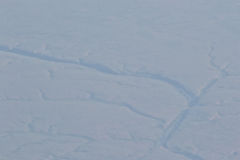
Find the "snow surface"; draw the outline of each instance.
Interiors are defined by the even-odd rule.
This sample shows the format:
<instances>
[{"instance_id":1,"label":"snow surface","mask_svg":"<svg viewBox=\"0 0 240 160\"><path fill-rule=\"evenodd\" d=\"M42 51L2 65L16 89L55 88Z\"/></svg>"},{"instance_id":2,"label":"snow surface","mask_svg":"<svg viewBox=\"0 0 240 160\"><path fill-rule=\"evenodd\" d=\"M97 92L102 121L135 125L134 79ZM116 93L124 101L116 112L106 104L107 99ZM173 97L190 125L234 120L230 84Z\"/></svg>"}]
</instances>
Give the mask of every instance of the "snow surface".
<instances>
[{"instance_id":1,"label":"snow surface","mask_svg":"<svg viewBox=\"0 0 240 160\"><path fill-rule=\"evenodd\" d=\"M0 0L0 160L240 160L240 155L240 4L240 0L108 0Z\"/></svg>"}]
</instances>

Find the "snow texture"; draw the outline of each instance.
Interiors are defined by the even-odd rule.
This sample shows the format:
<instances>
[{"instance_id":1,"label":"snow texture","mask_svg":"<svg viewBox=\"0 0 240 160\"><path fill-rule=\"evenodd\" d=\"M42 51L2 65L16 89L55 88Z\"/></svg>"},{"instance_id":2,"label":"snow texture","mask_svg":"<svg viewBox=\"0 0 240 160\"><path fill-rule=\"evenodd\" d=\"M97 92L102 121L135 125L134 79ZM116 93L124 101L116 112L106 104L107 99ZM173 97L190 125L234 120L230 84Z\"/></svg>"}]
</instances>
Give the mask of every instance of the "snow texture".
<instances>
[{"instance_id":1,"label":"snow texture","mask_svg":"<svg viewBox=\"0 0 240 160\"><path fill-rule=\"evenodd\" d=\"M0 160L240 160L240 154L240 4L240 0L120 0L116 1L107 0L0 0Z\"/></svg>"}]
</instances>

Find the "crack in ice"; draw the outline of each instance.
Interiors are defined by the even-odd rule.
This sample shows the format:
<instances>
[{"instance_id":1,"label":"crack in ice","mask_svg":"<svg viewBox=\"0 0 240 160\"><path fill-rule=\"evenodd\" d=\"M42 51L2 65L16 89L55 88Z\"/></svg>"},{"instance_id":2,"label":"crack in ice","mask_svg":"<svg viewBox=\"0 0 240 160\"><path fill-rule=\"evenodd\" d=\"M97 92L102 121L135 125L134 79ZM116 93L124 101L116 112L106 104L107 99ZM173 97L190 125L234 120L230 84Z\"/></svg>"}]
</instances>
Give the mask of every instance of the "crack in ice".
<instances>
[{"instance_id":1,"label":"crack in ice","mask_svg":"<svg viewBox=\"0 0 240 160\"><path fill-rule=\"evenodd\" d=\"M156 80L167 83L168 84L177 90L180 94L186 98L189 103L195 97L196 97L192 91L188 89L182 84L179 82L168 77L164 76L160 74L156 74L140 72L132 73L134 72L117 72L106 66L101 64L87 62L82 59L78 59L78 61L69 60L55 57L42 54L38 53L39 54L35 53L21 49L15 48L11 48L7 46L3 45L0 45L0 51L2 51L10 53L17 55L33 58L49 62L60 63L76 65L78 65L91 69L95 70L101 73L112 75L126 76L135 77L146 78Z\"/></svg>"},{"instance_id":2,"label":"crack in ice","mask_svg":"<svg viewBox=\"0 0 240 160\"><path fill-rule=\"evenodd\" d=\"M160 74L155 74L144 72L117 72L106 66L101 64L87 62L82 59L80 59L77 61L63 59L50 56L42 54L36 54L32 52L16 48L10 48L4 45L0 45L0 51L4 51L10 53L23 56L37 59L50 62L70 64L79 65L83 66L87 68L95 70L102 73L111 75L128 76L133 77L146 78L154 80L159 80L159 81L167 83L180 93L187 100L188 104L188 108L179 113L173 121L165 128L163 133L160 139L160 143L163 147L172 152L178 154L182 155L187 158L194 160L202 160L201 157L189 152L177 150L168 147L168 143L171 138L180 126L185 119L189 112L192 107L196 107L199 103L199 99L203 96L206 95L210 88L212 88L217 82L220 78L215 78L209 82L207 84L200 92L197 96L189 89L179 82L175 80ZM119 103L107 101L96 97L92 96L92 100L104 103L108 103L122 106L139 115L155 120L162 121L162 119L153 116L140 111L133 107L129 104L125 103ZM212 54L214 48L212 47L208 55L210 58L209 62L211 66L217 70L223 78L229 74L225 71L226 67L222 68L214 63L215 58ZM44 95L43 96L44 99Z\"/></svg>"}]
</instances>

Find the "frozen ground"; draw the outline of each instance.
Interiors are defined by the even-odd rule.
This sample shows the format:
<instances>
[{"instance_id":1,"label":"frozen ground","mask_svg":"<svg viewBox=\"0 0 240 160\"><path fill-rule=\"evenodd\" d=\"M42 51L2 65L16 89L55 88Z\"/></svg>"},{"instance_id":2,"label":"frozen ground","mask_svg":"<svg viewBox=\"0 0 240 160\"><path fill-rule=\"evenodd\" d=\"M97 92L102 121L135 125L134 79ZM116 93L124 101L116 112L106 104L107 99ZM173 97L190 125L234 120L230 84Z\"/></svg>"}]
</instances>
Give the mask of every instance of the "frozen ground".
<instances>
[{"instance_id":1,"label":"frozen ground","mask_svg":"<svg viewBox=\"0 0 240 160\"><path fill-rule=\"evenodd\" d=\"M240 4L240 0L108 0L0 0L0 160L240 160L240 155Z\"/></svg>"}]
</instances>

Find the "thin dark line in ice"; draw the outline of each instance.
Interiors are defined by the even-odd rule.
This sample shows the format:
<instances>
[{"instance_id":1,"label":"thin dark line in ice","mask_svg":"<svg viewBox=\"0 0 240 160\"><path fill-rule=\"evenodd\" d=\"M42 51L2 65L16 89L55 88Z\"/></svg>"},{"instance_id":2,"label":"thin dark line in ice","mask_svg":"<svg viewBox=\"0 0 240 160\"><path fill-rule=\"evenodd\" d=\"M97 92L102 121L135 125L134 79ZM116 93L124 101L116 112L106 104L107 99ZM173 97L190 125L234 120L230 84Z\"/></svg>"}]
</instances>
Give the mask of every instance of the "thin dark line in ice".
<instances>
[{"instance_id":1,"label":"thin dark line in ice","mask_svg":"<svg viewBox=\"0 0 240 160\"><path fill-rule=\"evenodd\" d=\"M119 75L120 74L114 71L108 67L100 64L95 63L85 62L84 60L80 59L78 60L78 64L83 66L89 68L96 70L103 73L115 75Z\"/></svg>"},{"instance_id":2,"label":"thin dark line in ice","mask_svg":"<svg viewBox=\"0 0 240 160\"><path fill-rule=\"evenodd\" d=\"M223 68L218 65L214 62L216 57L213 55L214 47L212 47L211 46L210 51L208 55L210 59L209 61L211 66L216 70L220 72L221 76L223 76L224 77L229 75L229 74L226 70L226 69L228 66L228 65Z\"/></svg>"},{"instance_id":3,"label":"thin dark line in ice","mask_svg":"<svg viewBox=\"0 0 240 160\"><path fill-rule=\"evenodd\" d=\"M204 160L202 157L196 154L186 151L182 150L178 148L170 148L172 149L167 148L165 149L169 149L172 153L180 154L178 155L183 155L183 156L192 160Z\"/></svg>"},{"instance_id":4,"label":"thin dark line in ice","mask_svg":"<svg viewBox=\"0 0 240 160\"><path fill-rule=\"evenodd\" d=\"M15 48L10 48L6 46L2 45L0 45L0 51L9 52L7 53L12 53L14 54L23 56L37 59L45 61L57 63L61 63L70 64L79 65L96 70L103 73L112 74L118 74L109 68L105 66L100 64L96 64L84 62L84 61L80 59L77 61L69 60L46 55L38 53L35 53L21 49Z\"/></svg>"},{"instance_id":5,"label":"thin dark line in ice","mask_svg":"<svg viewBox=\"0 0 240 160\"><path fill-rule=\"evenodd\" d=\"M146 113L142 112L138 110L134 107L129 104L123 102L119 102L119 103L106 100L100 98L95 96L94 94L91 94L91 98L90 99L94 101L106 104L111 104L121 106L126 108L132 112L136 114L144 117L150 119L162 122L163 123L164 123L163 119L156 117Z\"/></svg>"},{"instance_id":6,"label":"thin dark line in ice","mask_svg":"<svg viewBox=\"0 0 240 160\"><path fill-rule=\"evenodd\" d=\"M188 106L188 108L179 113L173 121L165 128L163 133L159 141L161 145L162 146L170 151L174 153L177 153L183 155L188 158L192 159L193 160L202 160L202 158L191 153L187 154L184 152L179 152L173 151L171 150L173 149L168 147L168 143L169 141L179 128L184 120L185 120L188 115L190 110L192 107L196 107L199 103L199 99L206 94L209 89L213 86L215 85L218 80L219 79L213 79L202 89L200 93Z\"/></svg>"},{"instance_id":7,"label":"thin dark line in ice","mask_svg":"<svg viewBox=\"0 0 240 160\"><path fill-rule=\"evenodd\" d=\"M196 98L196 95L190 90L182 84L179 82L173 79L171 79L168 77L164 76L160 74L156 74L140 72L136 72L138 73L133 73L129 74L130 76L139 77L147 78L157 80L159 80L168 84L175 88L181 95L185 97L188 103L189 103L194 99Z\"/></svg>"},{"instance_id":8,"label":"thin dark line in ice","mask_svg":"<svg viewBox=\"0 0 240 160\"><path fill-rule=\"evenodd\" d=\"M23 56L37 59L45 61L59 63L74 64L78 64L77 62L69 60L63 59L58 58L42 54L39 54L24 50L16 48L11 48L7 46L1 45L0 46L0 51L9 52L7 53L12 53L14 54Z\"/></svg>"},{"instance_id":9,"label":"thin dark line in ice","mask_svg":"<svg viewBox=\"0 0 240 160\"><path fill-rule=\"evenodd\" d=\"M81 59L77 61L70 60L58 58L42 54L38 54L28 51L16 48L9 48L8 46L0 45L0 51L3 51L23 56L37 59L50 62L70 64L79 65L95 70L99 72L112 75L129 76L134 77L147 78L155 80L159 80L168 84L177 90L181 95L185 97L188 103L188 107L192 107L196 106L199 102L199 98L206 94L209 89L218 81L218 79L214 79L209 82L201 91L199 95L195 95L191 90L187 89L184 85L177 81L164 76L160 74L156 74L140 72L133 73L125 72L121 72L119 73L114 71L108 67L100 64L87 62ZM188 114L189 110L190 109L186 109L178 114L178 115L167 127L164 131L163 135L161 138L161 143L165 148L169 148L167 144L169 140L179 127L182 123ZM222 76L228 75L226 71L214 63L214 59L216 58L212 56L213 47L209 53L210 61L210 65L220 72ZM126 107L130 110L135 113L152 119L158 120L160 119L139 111L130 105L126 104L120 104L125 107ZM173 151L171 151L183 155L186 157L196 160L201 160L201 158L191 154L192 153ZM97 100L105 103L109 103L102 100Z\"/></svg>"},{"instance_id":10,"label":"thin dark line in ice","mask_svg":"<svg viewBox=\"0 0 240 160\"><path fill-rule=\"evenodd\" d=\"M187 110L184 110L178 114L176 118L168 125L166 129L165 129L160 141L161 141L162 146L166 147L167 149L167 144L169 140L176 131L180 126L181 124L184 120L188 114L189 110L190 109L185 109Z\"/></svg>"},{"instance_id":11,"label":"thin dark line in ice","mask_svg":"<svg viewBox=\"0 0 240 160\"><path fill-rule=\"evenodd\" d=\"M197 96L191 96L188 106L188 109L186 109L178 114L176 118L168 125L164 131L164 132L160 139L160 142L163 147L174 153L182 155L193 160L203 160L203 158L197 155L184 151L176 150L173 148L169 148L168 146L168 142L171 138L173 135L178 129L182 123L186 118L189 113L189 112L192 107L195 107L200 104L199 103L200 98L207 94L210 89L218 82L219 78L215 78L211 80L206 84L206 85L200 92ZM214 63L215 56L214 58L212 55L213 48L211 48L210 52L208 55L210 58L209 62L211 66L217 70L219 72L220 72L222 78L225 78L223 77L228 76L228 74L225 70L225 68L223 69Z\"/></svg>"},{"instance_id":12,"label":"thin dark line in ice","mask_svg":"<svg viewBox=\"0 0 240 160\"><path fill-rule=\"evenodd\" d=\"M124 106L133 112L137 114L151 119L163 122L163 119L156 117L146 113L142 112L138 110L134 107L129 104L125 103L121 103L122 106Z\"/></svg>"},{"instance_id":13,"label":"thin dark line in ice","mask_svg":"<svg viewBox=\"0 0 240 160\"><path fill-rule=\"evenodd\" d=\"M213 78L215 79L210 80L206 85L205 87L201 89L200 94L190 102L188 106L191 107L193 107L199 104L199 100L205 95L207 94L207 93L210 89L211 88L217 83L219 79L217 78Z\"/></svg>"},{"instance_id":14,"label":"thin dark line in ice","mask_svg":"<svg viewBox=\"0 0 240 160\"><path fill-rule=\"evenodd\" d=\"M137 73L131 72L117 72L106 66L101 64L87 62L82 59L78 59L78 61L69 60L55 57L46 55L40 53L36 53L17 48L11 48L7 46L3 45L0 45L0 51L2 51L10 53L17 55L33 58L41 60L50 62L59 63L69 64L78 65L95 70L99 72L111 75L127 76L145 78L162 81L168 84L177 90L181 95L185 97L189 104L192 100L196 98L195 94L181 83L175 80L160 74L156 74L140 72L135 72Z\"/></svg>"}]
</instances>

